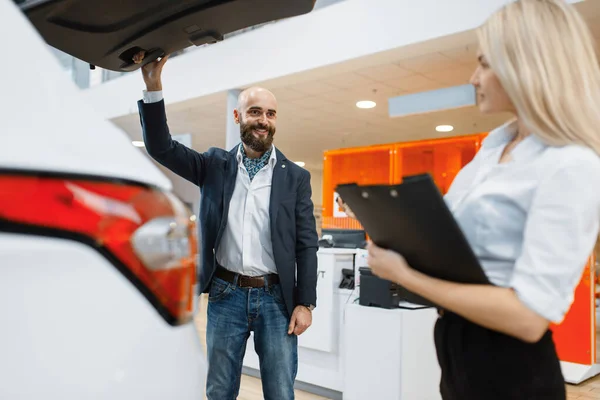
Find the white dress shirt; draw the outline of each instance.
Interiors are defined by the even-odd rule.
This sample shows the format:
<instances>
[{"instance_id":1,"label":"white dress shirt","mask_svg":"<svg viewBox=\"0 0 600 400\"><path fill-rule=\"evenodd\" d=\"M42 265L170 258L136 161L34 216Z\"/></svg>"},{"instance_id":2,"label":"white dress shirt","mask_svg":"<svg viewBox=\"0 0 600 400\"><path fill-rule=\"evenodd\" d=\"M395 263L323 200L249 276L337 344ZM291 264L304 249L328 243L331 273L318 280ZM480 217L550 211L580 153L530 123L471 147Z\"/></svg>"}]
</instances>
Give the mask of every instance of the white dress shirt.
<instances>
[{"instance_id":1,"label":"white dress shirt","mask_svg":"<svg viewBox=\"0 0 600 400\"><path fill-rule=\"evenodd\" d=\"M143 102L146 103L153 103L161 101L163 99L163 95L162 90L160 91L148 91L144 90L143 93Z\"/></svg>"},{"instance_id":2,"label":"white dress shirt","mask_svg":"<svg viewBox=\"0 0 600 400\"><path fill-rule=\"evenodd\" d=\"M240 147L238 147L237 157L238 165L238 171L234 189L229 208L227 223L216 257L219 264L229 270L238 273L251 276L256 276L271 273L277 273L272 247L269 210L272 179L274 169L277 161L274 146L268 162L251 180L243 162Z\"/></svg>"},{"instance_id":3,"label":"white dress shirt","mask_svg":"<svg viewBox=\"0 0 600 400\"><path fill-rule=\"evenodd\" d=\"M240 146L237 152L238 171L229 210L227 223L216 257L218 263L228 270L248 276L255 276L273 273L277 273L272 247L269 209L273 171L277 161L274 145L268 163L257 173L251 181L243 161ZM148 103L162 101L162 91L143 91L143 102Z\"/></svg>"},{"instance_id":4,"label":"white dress shirt","mask_svg":"<svg viewBox=\"0 0 600 400\"><path fill-rule=\"evenodd\" d=\"M558 147L547 146L533 134L521 141L511 152L511 161L500 164L499 160L504 149L516 131L516 123L510 122L489 133L473 160L460 171L446 195L445 199L491 282L497 286L513 288L523 304L549 320L559 324L573 301L574 292L598 236L600 220L600 159L596 153L585 147L573 145Z\"/></svg>"}]
</instances>

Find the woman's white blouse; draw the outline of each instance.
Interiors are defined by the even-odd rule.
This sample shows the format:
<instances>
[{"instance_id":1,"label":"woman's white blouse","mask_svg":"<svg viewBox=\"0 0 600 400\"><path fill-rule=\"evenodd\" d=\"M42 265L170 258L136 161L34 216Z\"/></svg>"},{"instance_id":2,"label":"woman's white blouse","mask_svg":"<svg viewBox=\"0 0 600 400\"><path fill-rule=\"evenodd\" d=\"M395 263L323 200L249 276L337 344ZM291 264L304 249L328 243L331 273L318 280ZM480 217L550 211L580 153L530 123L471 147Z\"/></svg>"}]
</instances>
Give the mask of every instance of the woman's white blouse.
<instances>
[{"instance_id":1,"label":"woman's white blouse","mask_svg":"<svg viewBox=\"0 0 600 400\"><path fill-rule=\"evenodd\" d=\"M555 147L545 145L535 135L529 135L511 151L512 161L499 164L501 153L515 133L516 125L512 121L491 132L485 139L475 158L459 172L445 197L447 203L491 282L499 286L512 288L524 304L547 319L557 323L563 319L573 300L574 292L588 258L592 253L598 234L600 219L600 158L590 149L574 145Z\"/></svg>"}]
</instances>

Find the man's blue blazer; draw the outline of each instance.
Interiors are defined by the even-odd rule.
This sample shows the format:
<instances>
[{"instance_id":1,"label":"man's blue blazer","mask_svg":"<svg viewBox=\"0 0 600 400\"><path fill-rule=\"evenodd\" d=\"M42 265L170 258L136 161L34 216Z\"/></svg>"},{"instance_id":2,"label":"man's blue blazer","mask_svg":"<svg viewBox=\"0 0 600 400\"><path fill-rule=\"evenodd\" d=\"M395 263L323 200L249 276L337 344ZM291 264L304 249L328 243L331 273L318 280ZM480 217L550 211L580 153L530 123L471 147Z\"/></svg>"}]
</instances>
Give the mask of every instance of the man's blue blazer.
<instances>
[{"instance_id":1,"label":"man's blue blazer","mask_svg":"<svg viewBox=\"0 0 600 400\"><path fill-rule=\"evenodd\" d=\"M146 149L152 158L178 175L197 185L201 192L199 235L201 246L201 264L199 270L200 291L206 293L209 289L216 265L216 256L227 221L229 207L235 185L238 166L236 155L237 147L230 151L212 147L202 154L171 139L166 116L164 100L154 103L145 103L140 100L138 106ZM311 196L310 173L289 160L276 148L277 161L273 174L269 214L274 257L287 310L291 314L297 304L316 304L317 260L318 240Z\"/></svg>"}]
</instances>

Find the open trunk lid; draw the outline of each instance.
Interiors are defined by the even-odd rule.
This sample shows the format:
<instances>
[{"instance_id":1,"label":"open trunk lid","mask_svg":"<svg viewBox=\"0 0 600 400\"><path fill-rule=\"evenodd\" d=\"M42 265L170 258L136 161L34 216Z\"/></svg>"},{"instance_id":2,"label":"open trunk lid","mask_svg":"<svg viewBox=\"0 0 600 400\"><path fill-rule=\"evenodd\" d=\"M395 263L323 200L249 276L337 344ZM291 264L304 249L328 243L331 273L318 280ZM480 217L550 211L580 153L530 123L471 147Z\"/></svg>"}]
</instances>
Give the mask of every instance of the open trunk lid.
<instances>
[{"instance_id":1,"label":"open trunk lid","mask_svg":"<svg viewBox=\"0 0 600 400\"><path fill-rule=\"evenodd\" d=\"M229 33L259 24L308 13L313 9L316 0L135 0L105 1L72 0L15 0L48 44L92 65L115 71L131 71L166 54L170 54L190 46L216 43ZM134 54L141 50L147 52L143 64L135 64L131 61Z\"/></svg>"}]
</instances>

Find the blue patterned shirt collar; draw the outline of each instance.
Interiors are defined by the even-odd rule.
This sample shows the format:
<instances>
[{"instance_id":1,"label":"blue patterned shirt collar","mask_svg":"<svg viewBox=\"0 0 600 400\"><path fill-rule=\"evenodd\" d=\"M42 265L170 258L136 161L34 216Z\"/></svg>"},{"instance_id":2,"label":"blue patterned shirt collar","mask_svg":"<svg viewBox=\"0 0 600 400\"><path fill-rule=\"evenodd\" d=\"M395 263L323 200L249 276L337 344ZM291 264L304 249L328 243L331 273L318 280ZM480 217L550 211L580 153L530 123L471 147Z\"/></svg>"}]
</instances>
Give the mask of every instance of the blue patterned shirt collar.
<instances>
[{"instance_id":1,"label":"blue patterned shirt collar","mask_svg":"<svg viewBox=\"0 0 600 400\"><path fill-rule=\"evenodd\" d=\"M276 162L276 152L274 151L275 147L273 146L266 152L260 157L255 159L249 158L246 153L242 143L240 143L238 149L237 155L238 163L243 163L248 173L251 181L257 173L268 164L274 166Z\"/></svg>"}]
</instances>

